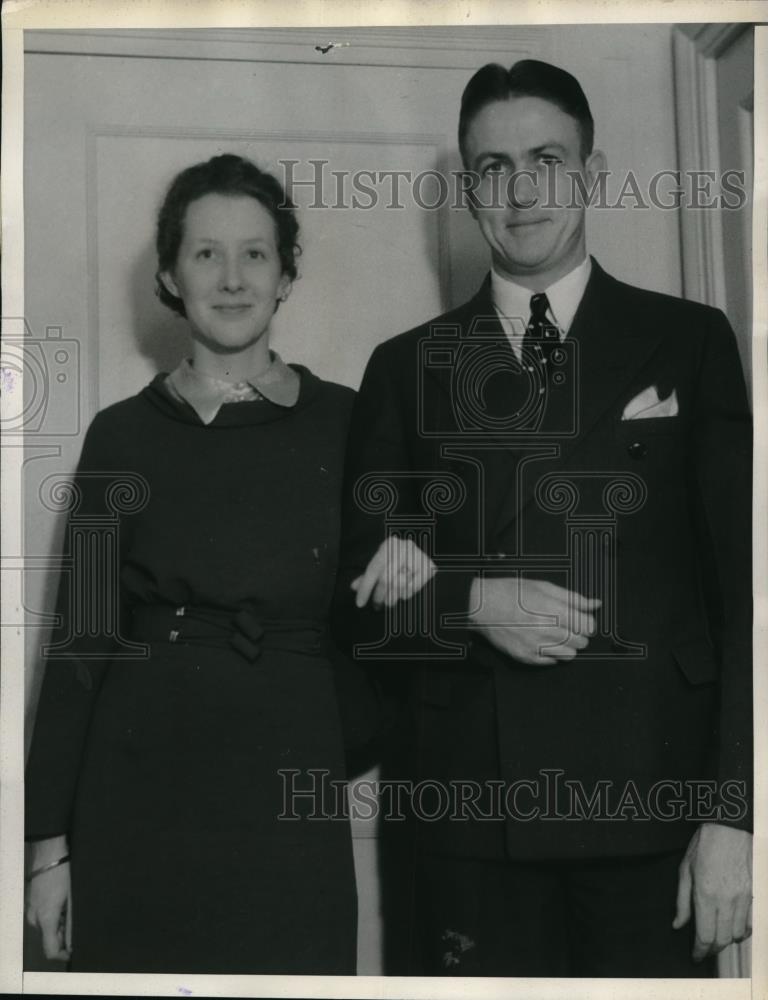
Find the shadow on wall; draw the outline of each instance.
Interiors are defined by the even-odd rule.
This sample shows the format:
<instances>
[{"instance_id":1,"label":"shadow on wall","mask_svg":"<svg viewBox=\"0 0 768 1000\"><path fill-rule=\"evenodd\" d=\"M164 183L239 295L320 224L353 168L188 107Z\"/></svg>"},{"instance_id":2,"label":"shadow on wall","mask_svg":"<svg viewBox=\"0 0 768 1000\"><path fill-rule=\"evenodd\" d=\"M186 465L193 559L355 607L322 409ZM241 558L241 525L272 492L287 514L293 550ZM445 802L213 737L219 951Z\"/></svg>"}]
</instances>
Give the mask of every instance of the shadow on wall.
<instances>
[{"instance_id":1,"label":"shadow on wall","mask_svg":"<svg viewBox=\"0 0 768 1000\"><path fill-rule=\"evenodd\" d=\"M471 213L467 196L462 194L460 188L460 175L463 168L458 151L440 154L434 168L446 179L449 194L446 205L440 209L441 215L439 222L440 260L432 262L440 282L442 308L447 311L461 305L475 295L487 274L490 265L488 248Z\"/></svg>"},{"instance_id":2,"label":"shadow on wall","mask_svg":"<svg viewBox=\"0 0 768 1000\"><path fill-rule=\"evenodd\" d=\"M147 243L141 254L135 261L130 274L130 293L133 315L133 332L140 355L150 361L155 371L170 372L177 366L181 358L187 353L188 337L186 320L163 305L155 293L155 275L157 260L155 249L151 243Z\"/></svg>"}]
</instances>

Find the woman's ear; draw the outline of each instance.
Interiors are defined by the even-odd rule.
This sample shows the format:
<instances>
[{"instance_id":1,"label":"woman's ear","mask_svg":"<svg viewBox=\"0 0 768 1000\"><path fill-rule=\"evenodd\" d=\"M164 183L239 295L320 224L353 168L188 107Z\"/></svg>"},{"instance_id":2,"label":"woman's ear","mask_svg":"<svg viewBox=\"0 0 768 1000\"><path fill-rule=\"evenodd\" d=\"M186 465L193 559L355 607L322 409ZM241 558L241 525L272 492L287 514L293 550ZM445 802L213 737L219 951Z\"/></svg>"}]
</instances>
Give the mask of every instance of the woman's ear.
<instances>
[{"instance_id":1,"label":"woman's ear","mask_svg":"<svg viewBox=\"0 0 768 1000\"><path fill-rule=\"evenodd\" d=\"M172 274L170 271L161 271L159 275L160 280L167 291L176 298L181 298L180 293Z\"/></svg>"},{"instance_id":2,"label":"woman's ear","mask_svg":"<svg viewBox=\"0 0 768 1000\"><path fill-rule=\"evenodd\" d=\"M292 286L292 281L287 275L283 274L278 285L278 301L285 302L288 298L291 292Z\"/></svg>"}]
</instances>

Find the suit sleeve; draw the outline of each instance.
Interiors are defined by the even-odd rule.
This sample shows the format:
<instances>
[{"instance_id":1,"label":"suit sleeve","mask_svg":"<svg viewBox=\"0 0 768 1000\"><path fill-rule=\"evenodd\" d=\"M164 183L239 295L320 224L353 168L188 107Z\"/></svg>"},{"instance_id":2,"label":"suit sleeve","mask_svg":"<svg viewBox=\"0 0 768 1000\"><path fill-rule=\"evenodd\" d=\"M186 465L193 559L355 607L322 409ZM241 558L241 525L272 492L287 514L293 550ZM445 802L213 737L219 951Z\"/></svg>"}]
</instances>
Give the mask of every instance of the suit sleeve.
<instances>
[{"instance_id":1,"label":"suit sleeve","mask_svg":"<svg viewBox=\"0 0 768 1000\"><path fill-rule=\"evenodd\" d=\"M718 777L721 796L728 794L731 801L721 821L747 829L751 829L752 736L752 426L742 368L733 331L722 313L718 311L710 332L699 381L696 415L695 469L707 546L711 555L709 589L713 599L712 632L720 657L720 711L718 741ZM739 816L733 801L733 789L744 787L749 805L747 816Z\"/></svg>"},{"instance_id":2,"label":"suit sleeve","mask_svg":"<svg viewBox=\"0 0 768 1000\"><path fill-rule=\"evenodd\" d=\"M397 533L394 523L399 518L405 523L422 513L418 476L435 470L417 468L412 447L418 436L416 355L411 356L412 366L393 364L387 343L377 348L370 359L354 406L345 467L340 566L333 610L333 627L338 643L350 654L356 644L372 644L383 639L387 628L386 612L374 610L370 603L363 609L356 608L350 584L363 571L388 533ZM454 643L458 641L456 628L444 631L441 623L444 614L465 614L469 609L469 592L475 573L441 569L439 557L429 551L439 569L422 594L398 603L398 613L411 624L404 636L388 635L387 652L394 659L410 659L435 649L431 640L445 638Z\"/></svg>"},{"instance_id":3,"label":"suit sleeve","mask_svg":"<svg viewBox=\"0 0 768 1000\"><path fill-rule=\"evenodd\" d=\"M87 629L78 629L75 623L78 613L88 614L81 602L96 601L103 595L93 593L99 567L93 567L88 560L79 559L80 546L71 547L72 527L76 517L105 514L105 489L114 439L98 414L86 434L73 485L78 501L68 520L64 552L65 568L61 574L55 608L56 621L50 641L51 647L62 646L60 650L51 649L45 664L25 777L25 831L27 840L36 840L68 833L81 762L93 709L115 639L105 634L86 635Z\"/></svg>"}]
</instances>

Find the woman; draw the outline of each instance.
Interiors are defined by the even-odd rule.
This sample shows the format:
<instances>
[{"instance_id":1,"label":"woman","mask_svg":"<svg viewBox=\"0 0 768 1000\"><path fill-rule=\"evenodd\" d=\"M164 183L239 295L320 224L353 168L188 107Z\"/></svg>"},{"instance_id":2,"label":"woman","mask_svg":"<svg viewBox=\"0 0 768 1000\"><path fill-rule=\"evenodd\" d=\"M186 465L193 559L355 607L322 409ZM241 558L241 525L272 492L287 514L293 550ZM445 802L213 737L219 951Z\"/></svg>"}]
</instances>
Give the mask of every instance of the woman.
<instances>
[{"instance_id":1,"label":"woman","mask_svg":"<svg viewBox=\"0 0 768 1000\"><path fill-rule=\"evenodd\" d=\"M340 974L355 972L356 898L349 826L335 802L322 801L322 782L344 779L343 748L324 629L336 565L340 479L352 391L285 364L269 348L270 320L295 279L298 223L278 181L242 158L225 154L183 171L172 183L157 219L158 294L189 326L192 353L170 375L160 374L141 392L98 413L87 433L75 482L81 499L70 523L112 511L122 476L141 499L120 516L119 556L120 634L111 640L115 655L69 633L78 593L93 595L103 584L92 565L73 571L86 589L61 585L64 655L47 662L27 772L27 838L33 842L26 919L41 928L47 957L68 959L76 971Z\"/></svg>"}]
</instances>

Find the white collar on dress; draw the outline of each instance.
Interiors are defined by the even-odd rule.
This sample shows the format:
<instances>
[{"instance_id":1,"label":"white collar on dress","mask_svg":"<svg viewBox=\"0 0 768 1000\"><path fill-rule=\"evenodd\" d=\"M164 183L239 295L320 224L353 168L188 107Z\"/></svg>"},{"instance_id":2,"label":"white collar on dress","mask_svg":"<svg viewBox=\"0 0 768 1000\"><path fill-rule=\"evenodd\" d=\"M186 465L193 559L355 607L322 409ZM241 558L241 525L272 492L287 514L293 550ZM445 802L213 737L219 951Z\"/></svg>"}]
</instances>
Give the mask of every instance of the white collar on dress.
<instances>
[{"instance_id":1,"label":"white collar on dress","mask_svg":"<svg viewBox=\"0 0 768 1000\"><path fill-rule=\"evenodd\" d=\"M166 384L174 394L190 404L203 422L208 425L216 416L222 404L226 402L255 399L260 396L277 405L288 408L295 406L299 396L300 376L274 352L270 352L272 361L267 369L247 379L234 382L196 370L190 358L186 358L166 378Z\"/></svg>"}]
</instances>

